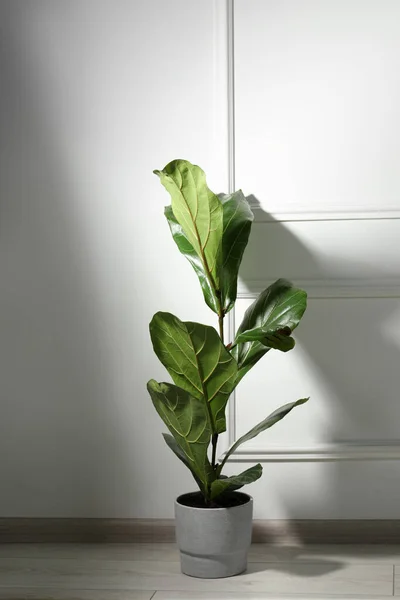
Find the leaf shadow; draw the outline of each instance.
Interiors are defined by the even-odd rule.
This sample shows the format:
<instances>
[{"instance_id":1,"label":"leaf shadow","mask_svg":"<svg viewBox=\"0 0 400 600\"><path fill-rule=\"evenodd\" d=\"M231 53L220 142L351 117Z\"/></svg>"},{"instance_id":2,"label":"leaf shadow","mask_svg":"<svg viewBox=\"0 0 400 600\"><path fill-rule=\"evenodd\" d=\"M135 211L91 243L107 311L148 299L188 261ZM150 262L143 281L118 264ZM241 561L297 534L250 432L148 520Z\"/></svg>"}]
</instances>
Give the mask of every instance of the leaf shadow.
<instances>
[{"instance_id":1,"label":"leaf shadow","mask_svg":"<svg viewBox=\"0 0 400 600\"><path fill-rule=\"evenodd\" d=\"M399 300L384 298L311 298L303 320L294 335L312 370L313 379L318 380L320 388L328 390L330 401L323 397L311 397L311 401L300 410L312 410L313 403L322 403L329 416L329 422L325 424L323 444L354 444L379 445L400 444L397 425L400 415L397 399L400 382L400 348L394 336L388 334L391 324L398 323L400 316ZM302 241L298 233L302 227L275 220L263 207L254 194L248 197L255 214L252 234L244 257L240 273L242 287L255 297L263 280L273 280L284 277L301 286L302 280L319 283L333 280L368 278L369 261L356 261L331 255L321 257ZM361 462L355 467L353 462L341 461L324 465L329 475L329 496L308 498L306 502L295 495L282 492L282 503L290 518L371 518L371 504L377 492L380 496L380 514L397 514L397 507L400 503L400 490L388 473L399 472L399 467L378 462ZM310 395L308 390L300 389L298 395ZM267 434L260 445L268 447ZM389 276L382 267L382 281ZM379 241L371 240L371 252ZM314 227L327 227L314 221ZM305 469L304 463L298 463L300 469ZM272 409L281 403L276 397L276 402ZM328 226L335 227L334 221Z\"/></svg>"},{"instance_id":2,"label":"leaf shadow","mask_svg":"<svg viewBox=\"0 0 400 600\"><path fill-rule=\"evenodd\" d=\"M253 562L248 565L247 573L261 573L270 571L274 571L307 578L321 577L325 575L342 569L345 565L345 563L337 560L329 560L316 558L312 560L297 558L289 562Z\"/></svg>"}]
</instances>

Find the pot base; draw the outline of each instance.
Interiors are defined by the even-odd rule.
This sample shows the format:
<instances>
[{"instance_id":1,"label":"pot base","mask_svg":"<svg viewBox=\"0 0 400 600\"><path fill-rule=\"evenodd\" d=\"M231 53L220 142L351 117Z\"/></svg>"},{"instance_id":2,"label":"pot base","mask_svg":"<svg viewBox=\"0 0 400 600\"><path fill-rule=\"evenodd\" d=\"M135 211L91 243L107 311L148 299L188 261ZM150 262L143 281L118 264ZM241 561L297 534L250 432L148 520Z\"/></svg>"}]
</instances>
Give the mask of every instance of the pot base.
<instances>
[{"instance_id":1,"label":"pot base","mask_svg":"<svg viewBox=\"0 0 400 600\"><path fill-rule=\"evenodd\" d=\"M240 551L235 553L208 556L197 556L180 551L181 565L181 569L183 574L193 577L211 579L222 578L234 576L244 572L247 568L247 548L245 552Z\"/></svg>"}]
</instances>

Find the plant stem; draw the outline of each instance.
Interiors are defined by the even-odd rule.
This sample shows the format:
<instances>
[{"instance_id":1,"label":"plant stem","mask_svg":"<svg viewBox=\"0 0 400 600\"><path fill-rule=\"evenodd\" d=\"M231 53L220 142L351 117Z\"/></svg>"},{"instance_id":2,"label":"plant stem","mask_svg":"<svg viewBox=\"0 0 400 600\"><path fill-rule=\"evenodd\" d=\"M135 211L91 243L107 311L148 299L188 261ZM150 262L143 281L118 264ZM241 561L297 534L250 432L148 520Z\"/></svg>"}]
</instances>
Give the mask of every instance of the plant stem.
<instances>
[{"instance_id":1,"label":"plant stem","mask_svg":"<svg viewBox=\"0 0 400 600\"><path fill-rule=\"evenodd\" d=\"M216 454L218 438L218 434L216 433L215 432L212 436L212 466L215 471L216 468Z\"/></svg>"},{"instance_id":2,"label":"plant stem","mask_svg":"<svg viewBox=\"0 0 400 600\"><path fill-rule=\"evenodd\" d=\"M225 316L221 301L221 293L217 290L216 294L218 302L218 315L219 333L222 343L224 343L224 323L223 321ZM214 433L212 437L212 467L215 471L217 468L216 457L217 451L218 433Z\"/></svg>"},{"instance_id":3,"label":"plant stem","mask_svg":"<svg viewBox=\"0 0 400 600\"><path fill-rule=\"evenodd\" d=\"M216 290L215 295L216 295L218 314L219 333L222 343L224 343L224 324L223 322L225 315L221 297L221 292L220 290Z\"/></svg>"},{"instance_id":4,"label":"plant stem","mask_svg":"<svg viewBox=\"0 0 400 600\"><path fill-rule=\"evenodd\" d=\"M222 314L220 314L218 318L219 328L219 332L222 343L224 343L224 330L223 323L224 315Z\"/></svg>"}]
</instances>

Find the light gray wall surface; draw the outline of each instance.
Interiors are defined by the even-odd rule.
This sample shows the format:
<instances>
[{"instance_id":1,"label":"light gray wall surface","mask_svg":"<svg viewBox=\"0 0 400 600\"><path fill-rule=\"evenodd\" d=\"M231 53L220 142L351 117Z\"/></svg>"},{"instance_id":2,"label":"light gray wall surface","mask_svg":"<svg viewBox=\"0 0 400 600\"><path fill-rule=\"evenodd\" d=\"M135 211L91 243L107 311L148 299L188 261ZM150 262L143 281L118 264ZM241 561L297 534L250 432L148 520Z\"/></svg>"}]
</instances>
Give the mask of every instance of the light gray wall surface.
<instances>
[{"instance_id":1,"label":"light gray wall surface","mask_svg":"<svg viewBox=\"0 0 400 600\"><path fill-rule=\"evenodd\" d=\"M172 518L173 499L193 487L190 475L166 447L160 433L166 429L153 408L145 388L147 380L169 378L152 353L147 324L156 310L169 310L181 318L215 324L212 313L204 306L196 276L172 242L162 209L170 201L152 170L180 156L204 167L212 190L228 192L228 54L227 3L222 0L70 0L0 1L0 284L0 516ZM400 505L399 460L336 461L349 443L370 455L399 454L398 420L400 298L398 145L400 122L397 109L400 52L397 30L400 3L388 1L235 0L235 109L236 184L258 204L252 240L244 262L235 322L267 281L286 275L310 291L310 305L291 355L270 354L241 384L231 416L231 436L243 433L281 404L310 395L312 400L272 430L248 445L238 461L266 460L264 478L247 489L255 498L255 518L398 518ZM231 463L229 473L246 467L246 463ZM321 462L326 453L334 462Z\"/></svg>"},{"instance_id":2,"label":"light gray wall surface","mask_svg":"<svg viewBox=\"0 0 400 600\"><path fill-rule=\"evenodd\" d=\"M150 401L145 386L151 376L162 380L168 375L153 355L147 325L156 310L168 310L188 319L211 320L190 265L177 253L162 211L169 198L152 171L179 156L203 165L215 189L226 189L226 138L216 140L220 126L215 118L217 79L215 64L217 37L214 4L182 0L92 1L13 0L0 3L1 42L0 277L1 282L0 307L1 328L0 355L1 406L0 433L0 516L172 517L174 496L192 486L190 476L164 444L161 434L164 428Z\"/></svg>"}]
</instances>

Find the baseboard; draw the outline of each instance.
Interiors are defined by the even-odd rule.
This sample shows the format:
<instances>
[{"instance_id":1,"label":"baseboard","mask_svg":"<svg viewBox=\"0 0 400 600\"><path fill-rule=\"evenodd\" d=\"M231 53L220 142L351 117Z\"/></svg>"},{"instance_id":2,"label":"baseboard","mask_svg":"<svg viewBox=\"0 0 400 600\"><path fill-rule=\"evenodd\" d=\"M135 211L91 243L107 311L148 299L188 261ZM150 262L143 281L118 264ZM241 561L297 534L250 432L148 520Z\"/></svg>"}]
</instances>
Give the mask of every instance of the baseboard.
<instances>
[{"instance_id":1,"label":"baseboard","mask_svg":"<svg viewBox=\"0 0 400 600\"><path fill-rule=\"evenodd\" d=\"M136 543L175 542L175 528L173 520L143 519L50 518L0 518L0 543Z\"/></svg>"},{"instance_id":2,"label":"baseboard","mask_svg":"<svg viewBox=\"0 0 400 600\"><path fill-rule=\"evenodd\" d=\"M400 544L400 520L276 520L254 521L253 530L253 543L292 544Z\"/></svg>"},{"instance_id":3,"label":"baseboard","mask_svg":"<svg viewBox=\"0 0 400 600\"><path fill-rule=\"evenodd\" d=\"M175 541L175 529L173 520L112 519L26 518L0 518L0 543L166 543ZM253 543L286 544L400 544L400 520L257 520L253 526Z\"/></svg>"}]
</instances>

